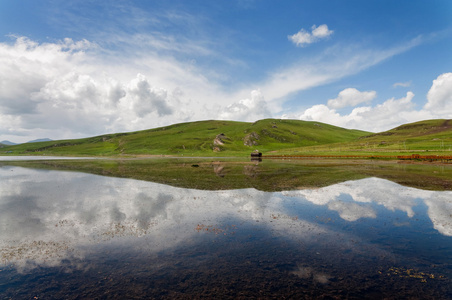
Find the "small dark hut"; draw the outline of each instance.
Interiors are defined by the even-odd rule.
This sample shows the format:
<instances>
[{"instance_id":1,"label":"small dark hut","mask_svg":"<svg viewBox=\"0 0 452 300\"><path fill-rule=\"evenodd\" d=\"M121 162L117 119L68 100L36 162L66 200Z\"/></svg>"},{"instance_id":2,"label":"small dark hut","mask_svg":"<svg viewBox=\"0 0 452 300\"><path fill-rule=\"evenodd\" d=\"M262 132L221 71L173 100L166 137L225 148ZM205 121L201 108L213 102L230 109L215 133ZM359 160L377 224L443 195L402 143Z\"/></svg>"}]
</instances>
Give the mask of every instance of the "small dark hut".
<instances>
[{"instance_id":1,"label":"small dark hut","mask_svg":"<svg viewBox=\"0 0 452 300\"><path fill-rule=\"evenodd\" d=\"M262 153L260 152L252 152L251 155L251 157L262 157Z\"/></svg>"}]
</instances>

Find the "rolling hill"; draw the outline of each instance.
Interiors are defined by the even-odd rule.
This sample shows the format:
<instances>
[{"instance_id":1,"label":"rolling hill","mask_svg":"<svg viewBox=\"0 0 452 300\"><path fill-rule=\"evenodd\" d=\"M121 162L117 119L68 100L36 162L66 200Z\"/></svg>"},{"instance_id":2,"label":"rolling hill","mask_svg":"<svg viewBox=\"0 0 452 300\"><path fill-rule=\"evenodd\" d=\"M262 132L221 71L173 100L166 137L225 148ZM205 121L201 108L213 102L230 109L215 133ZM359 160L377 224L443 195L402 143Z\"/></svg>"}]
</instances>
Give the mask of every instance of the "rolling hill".
<instances>
[{"instance_id":1,"label":"rolling hill","mask_svg":"<svg viewBox=\"0 0 452 300\"><path fill-rule=\"evenodd\" d=\"M125 133L108 134L89 138L69 140L49 141L3 147L13 155L31 154L92 156L137 155L234 155L240 153L249 153L256 149L262 152L274 151L289 148L295 148L336 143L355 140L371 133L362 131L346 129L322 123L293 120L265 119L253 123L229 121L203 121L183 123L147 130Z\"/></svg>"},{"instance_id":2,"label":"rolling hill","mask_svg":"<svg viewBox=\"0 0 452 300\"><path fill-rule=\"evenodd\" d=\"M434 120L428 120L401 125L395 128L384 132L361 136L355 141L339 144L337 146L353 151L382 152L391 152L395 153L402 152L439 152L452 151L452 120L436 119Z\"/></svg>"},{"instance_id":3,"label":"rolling hill","mask_svg":"<svg viewBox=\"0 0 452 300\"><path fill-rule=\"evenodd\" d=\"M15 155L109 156L126 155L163 155L208 156L229 156L249 154L256 149L263 153L284 154L367 153L383 153L418 152L426 151L439 152L452 150L452 120L430 120L407 124L398 127L385 132L377 133L346 129L322 123L297 120L264 119L253 123L230 121L219 121L213 120L183 123L135 132L109 134L93 137L80 139L38 142L15 145L3 145L2 154Z\"/></svg>"}]
</instances>

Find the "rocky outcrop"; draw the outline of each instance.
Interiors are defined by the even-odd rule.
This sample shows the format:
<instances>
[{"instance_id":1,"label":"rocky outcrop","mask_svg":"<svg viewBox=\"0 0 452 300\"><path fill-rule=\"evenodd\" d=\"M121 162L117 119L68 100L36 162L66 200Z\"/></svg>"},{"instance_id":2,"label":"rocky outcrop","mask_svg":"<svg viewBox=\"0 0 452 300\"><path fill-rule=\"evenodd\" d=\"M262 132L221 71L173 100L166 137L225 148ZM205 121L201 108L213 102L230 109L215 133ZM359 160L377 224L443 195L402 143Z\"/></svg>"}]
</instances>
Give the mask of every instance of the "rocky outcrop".
<instances>
[{"instance_id":1,"label":"rocky outcrop","mask_svg":"<svg viewBox=\"0 0 452 300\"><path fill-rule=\"evenodd\" d=\"M214 146L220 146L224 145L224 139L227 137L222 133L220 134L218 134L215 138L213 142Z\"/></svg>"},{"instance_id":2,"label":"rocky outcrop","mask_svg":"<svg viewBox=\"0 0 452 300\"><path fill-rule=\"evenodd\" d=\"M243 140L244 140L244 145L249 146L249 147L258 145L258 141L260 137L259 136L256 132L252 132L252 133L246 135Z\"/></svg>"},{"instance_id":3,"label":"rocky outcrop","mask_svg":"<svg viewBox=\"0 0 452 300\"><path fill-rule=\"evenodd\" d=\"M225 134L221 133L216 136L213 141L213 145L212 150L215 152L219 152L223 150L222 147L223 145L224 147L225 140L227 140L228 139Z\"/></svg>"}]
</instances>

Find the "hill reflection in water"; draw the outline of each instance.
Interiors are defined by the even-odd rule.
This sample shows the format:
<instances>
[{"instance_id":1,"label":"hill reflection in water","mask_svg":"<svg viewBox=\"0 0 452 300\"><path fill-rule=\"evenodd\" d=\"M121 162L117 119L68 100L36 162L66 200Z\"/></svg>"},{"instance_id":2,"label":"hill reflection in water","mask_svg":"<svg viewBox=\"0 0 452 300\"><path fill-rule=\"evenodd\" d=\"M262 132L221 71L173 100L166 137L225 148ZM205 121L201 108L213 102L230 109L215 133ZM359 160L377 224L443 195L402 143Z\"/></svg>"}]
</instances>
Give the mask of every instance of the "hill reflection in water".
<instances>
[{"instance_id":1,"label":"hill reflection in water","mask_svg":"<svg viewBox=\"0 0 452 300\"><path fill-rule=\"evenodd\" d=\"M264 192L253 189L210 191L178 188L146 181L105 177L83 173L37 170L18 167L5 166L0 168L0 251L1 257L0 296L18 298L39 296L74 298L79 297L148 297L165 298L221 297L225 298L286 296L291 297L369 297L376 294L396 298L403 296L443 299L451 297L452 217L452 191L428 191L405 187L384 179L372 178L345 182L321 188L278 192Z\"/></svg>"}]
</instances>

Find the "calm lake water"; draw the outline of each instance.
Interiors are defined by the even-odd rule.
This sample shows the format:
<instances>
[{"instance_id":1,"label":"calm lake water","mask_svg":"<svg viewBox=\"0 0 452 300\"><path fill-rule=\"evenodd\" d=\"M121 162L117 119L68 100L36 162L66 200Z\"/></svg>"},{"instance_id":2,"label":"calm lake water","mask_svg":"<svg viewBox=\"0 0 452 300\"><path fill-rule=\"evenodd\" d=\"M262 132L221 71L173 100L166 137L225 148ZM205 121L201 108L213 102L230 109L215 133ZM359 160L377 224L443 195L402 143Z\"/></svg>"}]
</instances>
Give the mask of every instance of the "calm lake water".
<instances>
[{"instance_id":1,"label":"calm lake water","mask_svg":"<svg viewBox=\"0 0 452 300\"><path fill-rule=\"evenodd\" d=\"M4 165L0 170L0 299L171 298L325 298L452 299L452 191L428 191L405 187L384 179L372 178L345 182L322 188L279 192L263 192L252 189L220 191L208 191L178 188L145 181L106 177L82 173L39 170Z\"/></svg>"}]
</instances>

